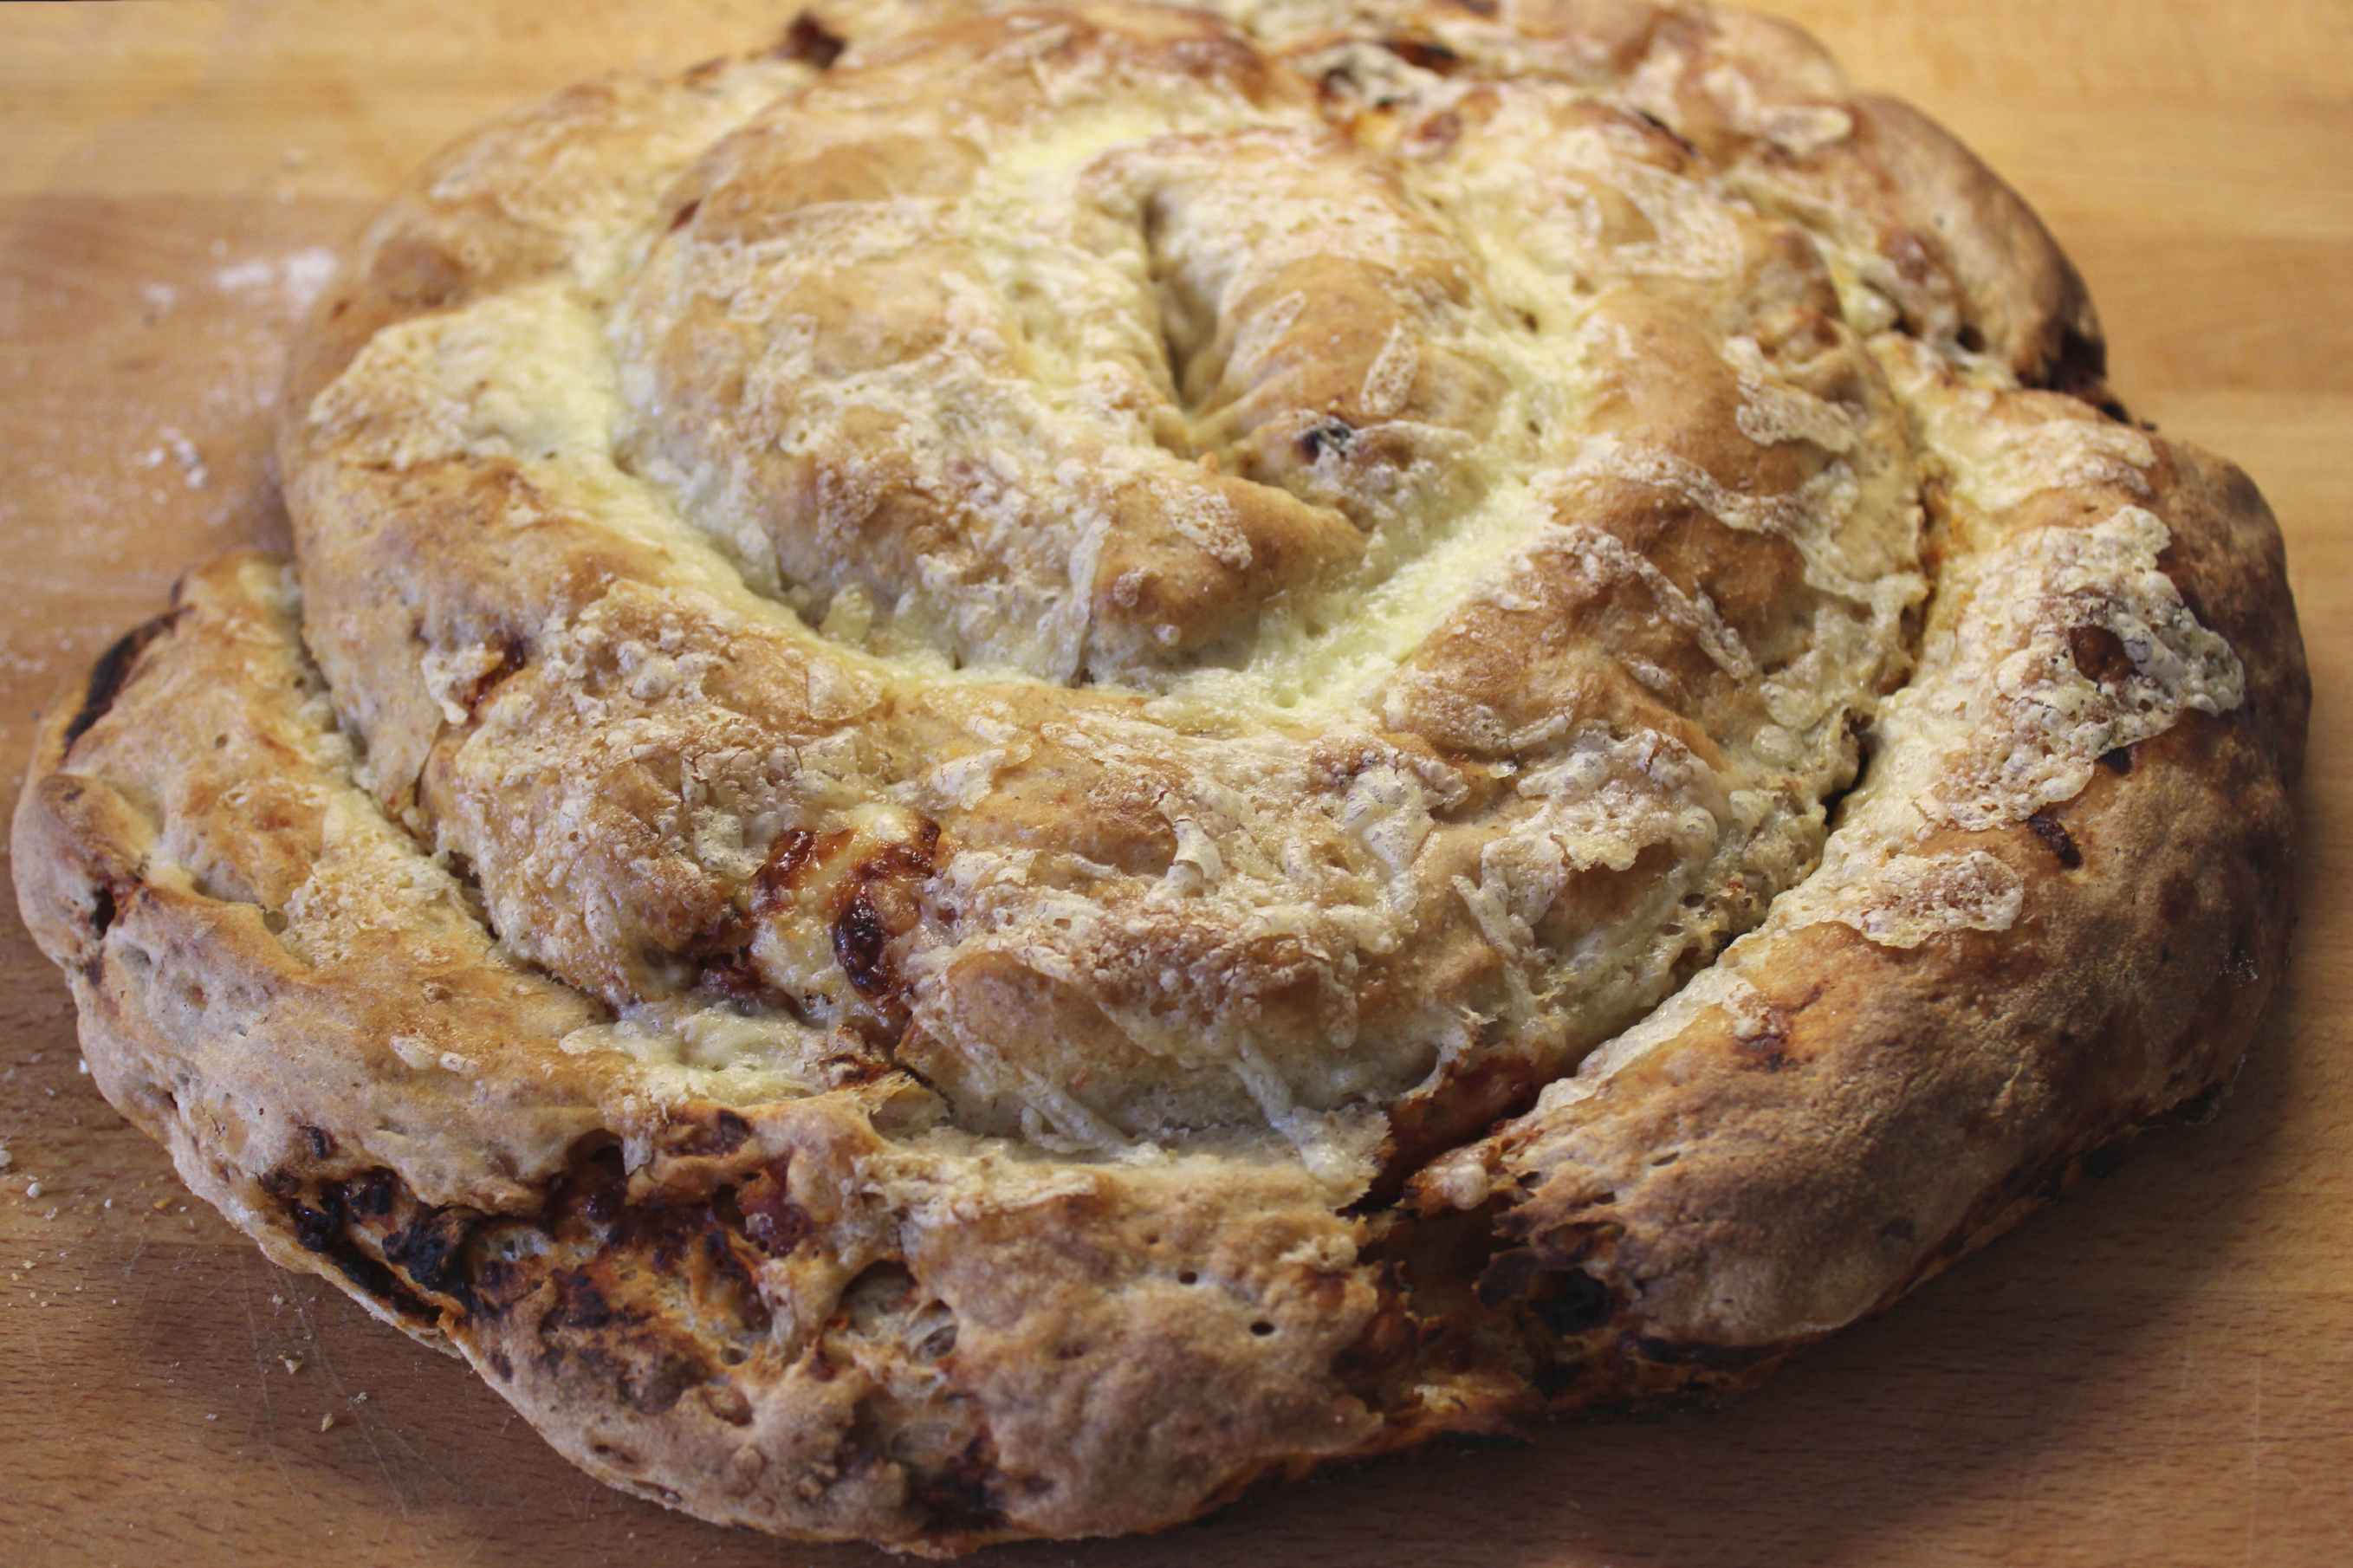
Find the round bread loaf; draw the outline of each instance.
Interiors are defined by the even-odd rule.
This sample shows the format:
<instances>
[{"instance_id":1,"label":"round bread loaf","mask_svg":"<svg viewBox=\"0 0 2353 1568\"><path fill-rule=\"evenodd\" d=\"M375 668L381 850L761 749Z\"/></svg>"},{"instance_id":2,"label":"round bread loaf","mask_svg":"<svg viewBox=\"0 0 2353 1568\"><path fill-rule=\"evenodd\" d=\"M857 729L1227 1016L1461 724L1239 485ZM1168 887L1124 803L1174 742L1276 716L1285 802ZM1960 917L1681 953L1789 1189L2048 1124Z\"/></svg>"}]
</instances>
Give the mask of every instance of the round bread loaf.
<instances>
[{"instance_id":1,"label":"round bread loaf","mask_svg":"<svg viewBox=\"0 0 2353 1568\"><path fill-rule=\"evenodd\" d=\"M715 1521L923 1552L1169 1525L1277 1475L1577 1407L1725 1393L1937 1271L2147 1125L2212 1104L2283 964L2306 681L2274 523L2244 477L2123 416L2084 287L2023 204L1915 110L1853 92L1802 35L1753 16L1632 0L1233 1L1207 10L1087 3L819 7L765 54L565 92L445 153L369 229L297 349L280 452L299 564L238 555L203 568L49 720L16 826L27 921L72 980L96 1081L262 1247L467 1360L573 1460L616 1484Z\"/></svg>"}]
</instances>

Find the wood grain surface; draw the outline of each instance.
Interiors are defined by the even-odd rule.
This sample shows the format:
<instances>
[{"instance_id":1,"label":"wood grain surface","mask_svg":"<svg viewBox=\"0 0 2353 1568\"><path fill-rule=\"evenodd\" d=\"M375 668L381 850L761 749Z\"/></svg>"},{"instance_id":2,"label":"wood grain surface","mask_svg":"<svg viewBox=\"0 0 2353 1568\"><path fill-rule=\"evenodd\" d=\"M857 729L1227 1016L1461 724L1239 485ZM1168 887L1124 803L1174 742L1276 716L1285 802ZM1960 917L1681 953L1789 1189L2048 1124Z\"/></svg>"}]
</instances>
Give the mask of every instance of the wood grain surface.
<instances>
[{"instance_id":1,"label":"wood grain surface","mask_svg":"<svg viewBox=\"0 0 2353 1568\"><path fill-rule=\"evenodd\" d=\"M2041 210L2089 279L2110 330L2115 384L2137 414L2241 462L2283 520L2318 694L2304 807L2299 950L2277 1007L2219 1121L2148 1140L2121 1173L2083 1190L1892 1312L1820 1348L1734 1409L1654 1420L1561 1422L1526 1447L1446 1451L1254 1497L1208 1522L1143 1541L995 1550L984 1563L1099 1567L1246 1561L1293 1564L2331 1564L2353 1563L2353 858L2347 746L2353 603L2353 5L2345 0L1785 0L1866 83L1908 95L1968 139ZM263 437L289 321L364 214L427 152L505 104L616 65L677 66L771 36L791 4L446 4L355 6L169 4L0 7L0 754L21 765L35 710L121 630L160 607L176 574L218 547L283 538ZM8 908L0 934L0 1563L874 1564L877 1552L772 1542L669 1515L575 1475L460 1365L413 1346L316 1281L282 1275L174 1183L164 1159L79 1077L68 994Z\"/></svg>"}]
</instances>

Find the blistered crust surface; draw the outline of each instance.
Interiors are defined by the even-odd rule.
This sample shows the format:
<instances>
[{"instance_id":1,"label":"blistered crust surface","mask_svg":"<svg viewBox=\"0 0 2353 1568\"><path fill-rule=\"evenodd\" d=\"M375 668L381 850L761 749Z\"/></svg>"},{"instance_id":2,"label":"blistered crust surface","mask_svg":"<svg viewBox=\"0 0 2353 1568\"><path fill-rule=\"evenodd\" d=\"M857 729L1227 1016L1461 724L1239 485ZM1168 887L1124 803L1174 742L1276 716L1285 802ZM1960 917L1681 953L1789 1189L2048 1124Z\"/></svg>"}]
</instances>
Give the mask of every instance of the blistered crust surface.
<instances>
[{"instance_id":1,"label":"blistered crust surface","mask_svg":"<svg viewBox=\"0 0 2353 1568\"><path fill-rule=\"evenodd\" d=\"M2304 671L2269 514L2236 471L2112 417L2083 287L2024 205L1915 110L1854 93L1801 34L1746 15L1633 4L1266 4L1185 12L1122 5L814 8L776 50L669 81L578 88L445 153L371 228L299 348L280 447L301 573L251 556L206 567L49 721L16 821L19 900L74 985L99 1085L279 1260L323 1272L408 1332L459 1351L585 1468L708 1519L925 1552L1166 1525L1278 1474L1571 1405L1726 1389L1936 1271L2142 1125L2202 1104L2242 1052L2284 955Z\"/></svg>"}]
</instances>

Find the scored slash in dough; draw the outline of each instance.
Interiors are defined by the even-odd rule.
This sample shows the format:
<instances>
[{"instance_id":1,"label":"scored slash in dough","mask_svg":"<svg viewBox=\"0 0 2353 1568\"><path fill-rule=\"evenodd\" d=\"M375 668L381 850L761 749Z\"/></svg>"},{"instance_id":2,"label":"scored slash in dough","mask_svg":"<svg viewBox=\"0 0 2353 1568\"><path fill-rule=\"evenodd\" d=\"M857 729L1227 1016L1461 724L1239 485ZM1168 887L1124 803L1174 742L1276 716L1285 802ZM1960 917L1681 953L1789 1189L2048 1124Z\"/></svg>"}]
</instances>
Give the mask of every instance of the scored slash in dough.
<instances>
[{"instance_id":1,"label":"scored slash in dough","mask_svg":"<svg viewBox=\"0 0 2353 1568\"><path fill-rule=\"evenodd\" d=\"M575 1463L708 1520L921 1552L1169 1525L1277 1475L1577 1406L1731 1392L1995 1234L2135 1129L2211 1104L2282 966L2306 686L2274 523L2244 476L2121 416L2083 285L2024 205L1915 110L1853 91L1801 34L1747 14L1620 0L1231 0L1216 6L818 5L770 51L565 92L445 153L371 226L298 345L280 445L298 565L242 554L205 566L46 723L15 841L26 920L73 983L96 1081L263 1248L470 1362Z\"/></svg>"}]
</instances>

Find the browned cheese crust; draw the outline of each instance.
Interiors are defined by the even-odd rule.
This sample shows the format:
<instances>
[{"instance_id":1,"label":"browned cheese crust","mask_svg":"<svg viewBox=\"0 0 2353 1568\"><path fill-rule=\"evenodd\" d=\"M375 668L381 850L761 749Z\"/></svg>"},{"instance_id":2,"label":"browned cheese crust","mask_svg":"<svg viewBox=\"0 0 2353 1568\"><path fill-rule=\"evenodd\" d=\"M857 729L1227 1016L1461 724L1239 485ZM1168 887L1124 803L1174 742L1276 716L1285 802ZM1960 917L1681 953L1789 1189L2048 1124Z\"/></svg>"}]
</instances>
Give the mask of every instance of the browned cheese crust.
<instances>
[{"instance_id":1,"label":"browned cheese crust","mask_svg":"<svg viewBox=\"0 0 2353 1568\"><path fill-rule=\"evenodd\" d=\"M2306 680L2274 522L2243 475L2122 417L2084 287L2023 204L1915 110L1854 92L1801 34L1746 14L1629 0L1230 1L1209 14L1119 4L818 6L774 49L663 80L579 87L446 153L370 228L298 348L280 450L300 568L248 554L201 567L48 718L15 826L20 903L72 984L97 1085L263 1248L469 1362L573 1460L612 1483L715 1521L917 1552L1165 1527L1276 1476L1567 1409L1724 1392L1916 1285L2153 1123L2204 1111L2244 1050L2284 960Z\"/></svg>"}]
</instances>

